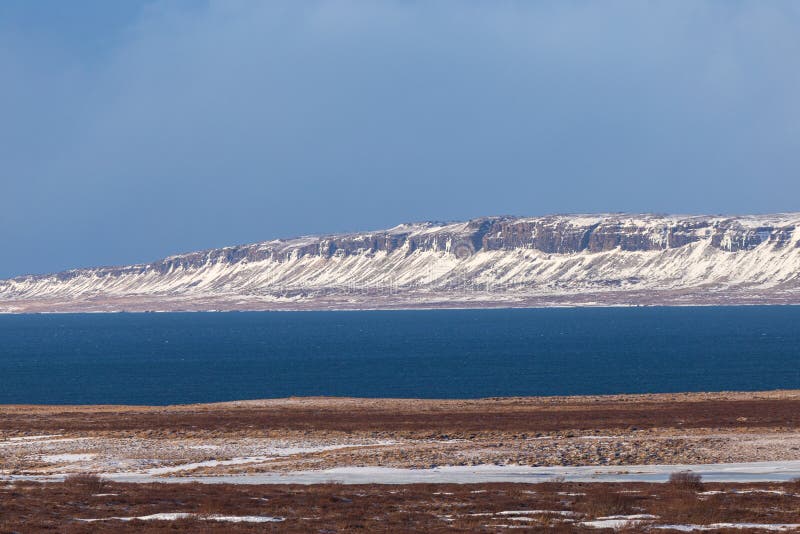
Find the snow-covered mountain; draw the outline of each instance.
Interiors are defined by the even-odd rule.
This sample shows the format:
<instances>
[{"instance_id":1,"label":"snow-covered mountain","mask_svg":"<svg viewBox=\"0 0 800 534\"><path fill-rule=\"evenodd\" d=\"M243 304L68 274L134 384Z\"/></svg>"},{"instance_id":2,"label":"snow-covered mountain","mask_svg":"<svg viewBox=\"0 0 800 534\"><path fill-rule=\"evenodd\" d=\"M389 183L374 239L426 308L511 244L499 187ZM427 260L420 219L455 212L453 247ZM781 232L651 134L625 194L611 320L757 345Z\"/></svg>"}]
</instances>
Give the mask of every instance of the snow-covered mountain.
<instances>
[{"instance_id":1,"label":"snow-covered mountain","mask_svg":"<svg viewBox=\"0 0 800 534\"><path fill-rule=\"evenodd\" d=\"M363 308L661 304L800 303L800 213L753 216L564 215L533 218L489 217L466 222L405 224L381 231L270 241L172 256L150 264L73 270L51 275L20 277L0 282L0 312L62 311Z\"/></svg>"}]
</instances>

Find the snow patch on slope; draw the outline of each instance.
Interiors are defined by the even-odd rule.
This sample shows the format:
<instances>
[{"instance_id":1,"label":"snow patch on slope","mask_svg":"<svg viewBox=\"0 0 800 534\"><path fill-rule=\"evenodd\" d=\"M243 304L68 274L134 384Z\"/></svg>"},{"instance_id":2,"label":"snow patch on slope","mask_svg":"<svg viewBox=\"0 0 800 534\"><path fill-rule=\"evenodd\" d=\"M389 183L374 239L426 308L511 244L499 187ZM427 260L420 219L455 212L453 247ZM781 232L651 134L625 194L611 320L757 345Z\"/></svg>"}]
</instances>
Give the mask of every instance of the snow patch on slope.
<instances>
[{"instance_id":1,"label":"snow patch on slope","mask_svg":"<svg viewBox=\"0 0 800 534\"><path fill-rule=\"evenodd\" d=\"M258 302L265 307L334 298L343 302L368 298L388 300L405 296L412 301L423 302L427 300L474 301L575 294L635 291L690 292L702 298L703 294L741 291L786 293L788 299L800 300L800 213L741 217L692 217L641 215L588 215L535 218L500 218L445 224L404 224L382 232L280 240L171 257L153 264L114 268L85 269L45 276L30 276L0 281L0 311L17 312L33 301L91 304L105 299L149 297L172 299ZM593 248L555 254L542 250L543 231L554 239L590 240L599 227L605 231ZM554 250L569 248L559 242L547 243ZM685 243L673 244L677 230ZM611 247L622 238L634 243ZM492 239L502 244L491 247Z\"/></svg>"}]
</instances>

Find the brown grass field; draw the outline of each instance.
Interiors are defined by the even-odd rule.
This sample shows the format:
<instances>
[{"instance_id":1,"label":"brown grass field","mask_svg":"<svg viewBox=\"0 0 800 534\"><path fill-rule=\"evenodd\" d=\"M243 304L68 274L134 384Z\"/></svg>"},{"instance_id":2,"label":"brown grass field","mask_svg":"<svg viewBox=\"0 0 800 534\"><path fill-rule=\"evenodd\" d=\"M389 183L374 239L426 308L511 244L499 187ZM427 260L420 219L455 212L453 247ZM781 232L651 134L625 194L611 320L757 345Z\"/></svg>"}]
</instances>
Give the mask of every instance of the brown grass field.
<instances>
[{"instance_id":1,"label":"brown grass field","mask_svg":"<svg viewBox=\"0 0 800 534\"><path fill-rule=\"evenodd\" d=\"M568 430L600 430L620 428L709 428L750 429L800 426L800 391L777 391L760 393L707 393L576 397L510 398L473 400L359 399L306 398L160 407L98 406L0 406L0 431L13 432L89 431L149 431L191 432L200 429L212 429L217 432L284 431L392 432L417 435L447 433L461 436L468 433L493 431L510 432L546 432Z\"/></svg>"},{"instance_id":2,"label":"brown grass field","mask_svg":"<svg viewBox=\"0 0 800 534\"><path fill-rule=\"evenodd\" d=\"M702 488L673 484L560 483L518 484L313 485L309 486L276 485L132 484L103 483L101 488L80 480L61 483L20 483L0 488L0 533L53 532L63 533L104 532L280 532L305 533L364 532L501 532L540 532L610 532L614 530L585 526L582 522L615 515L646 514L658 517L620 525L616 531L639 532L649 530L652 525L734 523L800 524L800 483L766 484L704 484ZM191 518L167 521L151 520L83 522L79 519L144 516L161 512L198 514ZM276 523L232 523L203 519L216 514L235 516L266 516L283 518ZM758 531L754 529L718 528L715 532ZM671 532L668 528L653 532Z\"/></svg>"},{"instance_id":3,"label":"brown grass field","mask_svg":"<svg viewBox=\"0 0 800 534\"><path fill-rule=\"evenodd\" d=\"M670 532L668 525L697 525L714 532L767 532L756 525L786 525L783 531L800 531L800 482L770 483L706 483L681 474L668 483L579 483L554 480L544 483L309 485L257 485L173 483L117 483L79 472L83 464L47 464L47 454L91 454L104 470L119 460L106 446L129 452L145 441L150 449L129 454L151 459L153 451L164 449L163 465L222 457L224 448L211 452L201 447L233 447L230 456L248 456L235 447L256 447L289 437L308 443L344 443L358 439L392 439L395 444L301 454L247 467L252 472L274 469L319 469L340 465L446 465L474 451L471 461L496 462L515 451L525 449L514 461L552 460L553 466L641 462L641 448L649 447L645 461L742 458L746 460L800 459L800 391L464 400L443 401L429 400L304 398L163 407L87 406L0 406L0 471L21 476L53 473L70 474L64 482L0 481L0 533L57 532L288 532L329 534L343 532ZM276 517L276 522L222 522L219 516ZM615 456L598 445L605 439L624 445L625 454ZM190 516L167 519L112 519L176 513ZM560 451L572 447L576 456L563 456Z\"/></svg>"}]
</instances>

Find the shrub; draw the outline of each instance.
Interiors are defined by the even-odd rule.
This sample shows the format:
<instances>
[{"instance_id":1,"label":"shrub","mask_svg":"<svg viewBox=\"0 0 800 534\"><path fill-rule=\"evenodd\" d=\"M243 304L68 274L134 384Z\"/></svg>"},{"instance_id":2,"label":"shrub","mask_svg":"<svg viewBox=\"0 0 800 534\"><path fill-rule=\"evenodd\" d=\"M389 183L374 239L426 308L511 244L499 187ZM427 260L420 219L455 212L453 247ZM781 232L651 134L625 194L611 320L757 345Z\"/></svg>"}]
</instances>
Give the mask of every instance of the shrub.
<instances>
[{"instance_id":1,"label":"shrub","mask_svg":"<svg viewBox=\"0 0 800 534\"><path fill-rule=\"evenodd\" d=\"M101 477L95 474L87 473L79 473L68 475L64 480L64 484L69 487L79 489L89 494L101 493L105 487L106 483Z\"/></svg>"},{"instance_id":2,"label":"shrub","mask_svg":"<svg viewBox=\"0 0 800 534\"><path fill-rule=\"evenodd\" d=\"M703 487L701 475L688 471L683 471L679 472L675 472L670 475L668 483L672 489L683 491L702 491Z\"/></svg>"}]
</instances>

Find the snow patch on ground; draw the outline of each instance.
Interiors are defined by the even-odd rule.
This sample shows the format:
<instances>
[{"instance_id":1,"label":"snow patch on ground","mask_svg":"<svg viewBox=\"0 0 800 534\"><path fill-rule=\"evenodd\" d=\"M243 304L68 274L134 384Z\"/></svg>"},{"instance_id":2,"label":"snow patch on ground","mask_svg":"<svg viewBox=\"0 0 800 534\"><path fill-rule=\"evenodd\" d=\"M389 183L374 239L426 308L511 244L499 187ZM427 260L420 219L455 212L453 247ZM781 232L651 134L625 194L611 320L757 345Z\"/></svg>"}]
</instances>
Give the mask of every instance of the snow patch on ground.
<instances>
[{"instance_id":1,"label":"snow patch on ground","mask_svg":"<svg viewBox=\"0 0 800 534\"><path fill-rule=\"evenodd\" d=\"M594 520L580 522L580 525L592 528L611 528L615 529L627 526L639 524L643 522L658 519L658 516L647 514L635 514L631 515L618 515L602 517L599 517Z\"/></svg>"},{"instance_id":2,"label":"snow patch on ground","mask_svg":"<svg viewBox=\"0 0 800 534\"><path fill-rule=\"evenodd\" d=\"M9 438L6 440L11 442L18 441L22 441L39 440L57 437L59 437L63 434L52 434L48 435L40 435L26 436Z\"/></svg>"},{"instance_id":3,"label":"snow patch on ground","mask_svg":"<svg viewBox=\"0 0 800 534\"><path fill-rule=\"evenodd\" d=\"M264 449L267 455L237 457L225 460L209 460L198 462L194 462L165 467L151 468L146 471L147 475L156 476L208 467L241 465L267 462L280 458L300 454L310 454L341 449L368 446L381 446L394 444L394 441L380 441L375 443L359 444L343 444L301 447L297 446L289 447L271 447ZM218 447L216 446L201 446L194 447Z\"/></svg>"},{"instance_id":4,"label":"snow patch on ground","mask_svg":"<svg viewBox=\"0 0 800 534\"><path fill-rule=\"evenodd\" d=\"M73 438L60 438L61 434L57 434L53 435L48 435L28 436L9 438L4 441L0 441L0 447L19 447L31 445L45 445L63 443L78 441L82 441L90 438L83 437Z\"/></svg>"},{"instance_id":5,"label":"snow patch on ground","mask_svg":"<svg viewBox=\"0 0 800 534\"><path fill-rule=\"evenodd\" d=\"M189 513L172 512L174 513L159 513L142 516L120 517L96 518L78 518L79 521L87 522L110 521L131 521L135 520L150 521L154 520L169 521L173 521L183 519L195 518L204 520L241 523L241 522L254 523L260 523L281 522L286 519L282 517L262 516L239 516L219 515L215 514L205 516Z\"/></svg>"},{"instance_id":6,"label":"snow patch on ground","mask_svg":"<svg viewBox=\"0 0 800 534\"><path fill-rule=\"evenodd\" d=\"M214 515L206 516L204 519L216 521L233 522L237 523L241 522L258 523L283 522L286 519L282 517L260 516L236 516Z\"/></svg>"},{"instance_id":7,"label":"snow patch on ground","mask_svg":"<svg viewBox=\"0 0 800 534\"><path fill-rule=\"evenodd\" d=\"M143 516L122 517L92 518L78 518L79 521L87 522L110 521L118 520L119 521L126 521L141 520L145 521L158 520L172 521L180 519L191 518L195 514L187 513L157 513Z\"/></svg>"},{"instance_id":8,"label":"snow patch on ground","mask_svg":"<svg viewBox=\"0 0 800 534\"><path fill-rule=\"evenodd\" d=\"M706 525L686 524L664 525L656 525L652 527L653 529L676 530L684 532L717 530L722 529L756 529L772 531L790 531L800 529L800 523L792 524L776 524L754 523L716 523Z\"/></svg>"},{"instance_id":9,"label":"snow patch on ground","mask_svg":"<svg viewBox=\"0 0 800 534\"><path fill-rule=\"evenodd\" d=\"M552 515L571 516L578 515L575 511L552 510L516 510L514 511L504 511L498 512L494 515L509 515L513 516L530 515Z\"/></svg>"},{"instance_id":10,"label":"snow patch on ground","mask_svg":"<svg viewBox=\"0 0 800 534\"><path fill-rule=\"evenodd\" d=\"M255 456L253 457L246 457L234 458L227 460L212 460L188 463L165 467L153 468L146 470L147 474L155 476L185 471L189 471L205 467L227 466L257 463L261 463L275 459L273 456Z\"/></svg>"},{"instance_id":11,"label":"snow patch on ground","mask_svg":"<svg viewBox=\"0 0 800 534\"><path fill-rule=\"evenodd\" d=\"M768 482L787 481L800 476L800 461L759 462L722 464L664 465L536 467L515 465L443 466L431 469L412 469L377 467L343 467L313 471L275 472L234 475L177 477L173 479L151 479L141 474L110 473L104 476L117 481L193 481L211 483L278 484L314 484L332 482L355 484L461 483L512 482L534 483L548 481L556 477L568 482L666 482L672 473L689 469L701 476L706 482Z\"/></svg>"},{"instance_id":12,"label":"snow patch on ground","mask_svg":"<svg viewBox=\"0 0 800 534\"><path fill-rule=\"evenodd\" d=\"M66 453L62 454L44 455L39 458L43 461L50 463L74 463L92 460L97 455L86 453Z\"/></svg>"}]
</instances>

